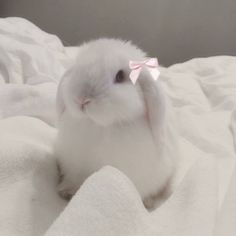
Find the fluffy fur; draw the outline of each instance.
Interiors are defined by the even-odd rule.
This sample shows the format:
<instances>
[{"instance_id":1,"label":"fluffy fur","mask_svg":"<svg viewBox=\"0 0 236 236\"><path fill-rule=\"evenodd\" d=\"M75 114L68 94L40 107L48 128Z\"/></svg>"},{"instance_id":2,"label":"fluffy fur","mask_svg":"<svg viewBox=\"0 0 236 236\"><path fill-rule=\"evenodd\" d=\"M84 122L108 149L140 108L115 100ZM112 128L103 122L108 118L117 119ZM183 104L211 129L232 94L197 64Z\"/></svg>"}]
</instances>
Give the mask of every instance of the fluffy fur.
<instances>
[{"instance_id":1,"label":"fluffy fur","mask_svg":"<svg viewBox=\"0 0 236 236\"><path fill-rule=\"evenodd\" d=\"M63 179L59 187L60 194L65 197L74 193L89 175L106 165L110 165L119 169L133 181L143 199L161 192L167 184L174 170L174 161L165 149L166 136L168 124L166 122L166 100L161 87L160 81L154 82L147 70L143 70L135 86L129 79L129 60L141 60L146 56L144 52L129 42L112 39L98 39L84 44L80 46L77 60L75 64L64 76L59 86L57 97L57 105L59 117L59 130L56 149L59 165L63 175ZM124 72L125 80L121 83L115 83L116 74L120 70ZM89 98L89 102L81 107L81 101Z\"/></svg>"}]
</instances>

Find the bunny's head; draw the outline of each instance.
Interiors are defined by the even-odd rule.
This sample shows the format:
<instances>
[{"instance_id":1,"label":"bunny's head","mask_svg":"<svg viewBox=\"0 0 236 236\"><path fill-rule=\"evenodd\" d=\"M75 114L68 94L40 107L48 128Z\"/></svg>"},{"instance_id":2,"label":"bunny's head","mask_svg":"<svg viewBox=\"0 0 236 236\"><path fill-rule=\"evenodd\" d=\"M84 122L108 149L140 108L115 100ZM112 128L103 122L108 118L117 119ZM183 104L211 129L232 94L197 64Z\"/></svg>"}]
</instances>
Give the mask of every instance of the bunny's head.
<instances>
[{"instance_id":1,"label":"bunny's head","mask_svg":"<svg viewBox=\"0 0 236 236\"><path fill-rule=\"evenodd\" d=\"M134 85L129 78L130 71L129 64L129 60L141 60L146 56L144 52L129 42L113 39L99 39L84 44L80 46L76 62L72 68L66 72L59 86L57 101L58 110L60 114L65 110L75 117L86 117L92 120L99 125L106 126L116 123L129 122L141 116L145 115L145 104L141 87L138 82ZM145 72L140 74L140 77L147 76L151 76Z\"/></svg>"}]
</instances>

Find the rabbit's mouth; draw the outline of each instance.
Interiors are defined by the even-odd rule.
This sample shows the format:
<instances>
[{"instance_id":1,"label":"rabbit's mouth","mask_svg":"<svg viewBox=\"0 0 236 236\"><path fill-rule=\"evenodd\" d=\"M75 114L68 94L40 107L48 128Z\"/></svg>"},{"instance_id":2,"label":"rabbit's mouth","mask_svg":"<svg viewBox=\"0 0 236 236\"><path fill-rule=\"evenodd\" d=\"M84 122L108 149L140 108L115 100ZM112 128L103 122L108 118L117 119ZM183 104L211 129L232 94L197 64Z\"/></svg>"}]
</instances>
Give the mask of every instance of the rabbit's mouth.
<instances>
[{"instance_id":1,"label":"rabbit's mouth","mask_svg":"<svg viewBox=\"0 0 236 236\"><path fill-rule=\"evenodd\" d=\"M85 111L88 105L91 101L91 100L90 98L82 97L84 98L77 97L79 98L75 99L75 102L79 109L83 112Z\"/></svg>"}]
</instances>

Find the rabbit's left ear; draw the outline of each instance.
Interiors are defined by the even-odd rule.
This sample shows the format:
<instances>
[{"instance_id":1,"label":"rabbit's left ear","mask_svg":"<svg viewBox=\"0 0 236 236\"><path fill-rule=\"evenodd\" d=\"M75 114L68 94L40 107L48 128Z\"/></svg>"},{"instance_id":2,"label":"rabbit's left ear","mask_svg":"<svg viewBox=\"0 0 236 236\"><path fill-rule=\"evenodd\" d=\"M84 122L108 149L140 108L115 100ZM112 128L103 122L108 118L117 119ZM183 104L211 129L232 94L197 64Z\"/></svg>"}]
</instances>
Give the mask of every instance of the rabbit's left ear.
<instances>
[{"instance_id":1,"label":"rabbit's left ear","mask_svg":"<svg viewBox=\"0 0 236 236\"><path fill-rule=\"evenodd\" d=\"M68 74L71 72L69 71L70 70L66 71L64 75L62 77L59 83L57 91L56 100L56 108L58 117L60 117L64 112L66 108L65 106L64 97L64 93L65 81L68 76Z\"/></svg>"},{"instance_id":2,"label":"rabbit's left ear","mask_svg":"<svg viewBox=\"0 0 236 236\"><path fill-rule=\"evenodd\" d=\"M63 82L64 78L63 77L59 83L57 91L56 100L56 106L57 116L60 117L63 113L65 109L65 105L63 95L63 91L62 86L63 88Z\"/></svg>"},{"instance_id":3,"label":"rabbit's left ear","mask_svg":"<svg viewBox=\"0 0 236 236\"><path fill-rule=\"evenodd\" d=\"M166 126L165 122L166 120L166 109L167 107L166 98L161 85L160 81L156 81L152 78L151 74L147 71L142 71L138 80L142 91L143 93L144 102L145 104L147 117L152 134L154 139L157 144L157 145L161 145L163 138Z\"/></svg>"}]
</instances>

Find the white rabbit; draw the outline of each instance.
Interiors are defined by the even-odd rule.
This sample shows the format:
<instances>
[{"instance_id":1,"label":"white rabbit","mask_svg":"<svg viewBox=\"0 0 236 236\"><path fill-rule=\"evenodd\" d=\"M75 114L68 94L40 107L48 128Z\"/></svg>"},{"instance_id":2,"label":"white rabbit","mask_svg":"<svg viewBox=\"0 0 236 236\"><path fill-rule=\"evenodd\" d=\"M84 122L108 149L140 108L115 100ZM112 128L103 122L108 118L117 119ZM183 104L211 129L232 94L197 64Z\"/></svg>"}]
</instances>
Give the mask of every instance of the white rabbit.
<instances>
[{"instance_id":1,"label":"white rabbit","mask_svg":"<svg viewBox=\"0 0 236 236\"><path fill-rule=\"evenodd\" d=\"M146 57L145 53L129 42L113 39L99 39L83 44L79 49L77 61L71 69L65 73L58 88L57 105L59 117L58 126L59 130L56 145L56 153L63 178L59 188L60 194L65 198L74 194L87 177L105 165L110 165L116 167L124 173L133 181L143 200L147 199L161 192L166 187L174 172L175 163L174 150L169 150L171 145L165 145L171 142L168 137L169 124L166 117L167 105L160 81L154 81L147 70L143 69L135 86L129 79L129 60L142 60Z\"/></svg>"}]
</instances>

